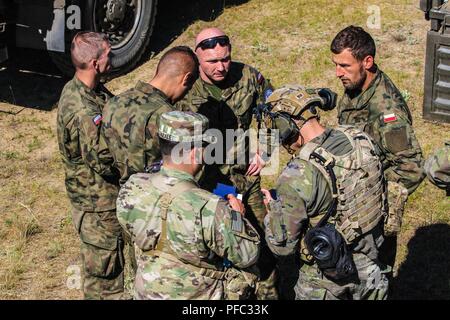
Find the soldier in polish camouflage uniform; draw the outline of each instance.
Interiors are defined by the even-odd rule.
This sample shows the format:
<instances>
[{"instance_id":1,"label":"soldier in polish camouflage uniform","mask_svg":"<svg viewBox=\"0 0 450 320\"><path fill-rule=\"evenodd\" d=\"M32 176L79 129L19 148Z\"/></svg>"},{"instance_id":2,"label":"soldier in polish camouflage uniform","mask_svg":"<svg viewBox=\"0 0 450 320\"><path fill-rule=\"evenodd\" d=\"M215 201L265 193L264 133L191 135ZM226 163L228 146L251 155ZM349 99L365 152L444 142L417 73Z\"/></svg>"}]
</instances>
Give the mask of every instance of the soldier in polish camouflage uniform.
<instances>
[{"instance_id":1,"label":"soldier in polish camouflage uniform","mask_svg":"<svg viewBox=\"0 0 450 320\"><path fill-rule=\"evenodd\" d=\"M258 153L252 158L248 157L239 163L235 157L235 164L225 163L225 155L235 155L243 150L237 151L237 142L232 148L227 150L225 135L227 129L236 130L241 128L244 132L250 128L255 107L264 101L266 95L272 93L272 87L259 71L250 66L231 60L231 45L228 38L223 31L216 28L207 28L197 35L195 52L199 58L200 68L200 77L183 100L178 103L178 109L185 111L189 110L203 114L209 119L210 127L219 130L224 138L223 143L224 157L223 164L206 165L199 180L200 185L211 192L219 183L235 186L243 198L247 211L247 216L263 237L263 220L266 213L260 188L260 178L259 173L263 167L263 161ZM274 284L274 277L273 270L275 262L269 250L264 245L260 265L263 281L258 288L257 295L259 299L276 299L277 295ZM245 145L245 154L249 155L249 147Z\"/></svg>"},{"instance_id":2,"label":"soldier in polish camouflage uniform","mask_svg":"<svg viewBox=\"0 0 450 320\"><path fill-rule=\"evenodd\" d=\"M109 101L105 107L103 124L102 128L109 148L115 160L115 165L120 172L120 184L125 183L131 174L140 172L151 171L152 164L160 160L161 156L158 144L156 121L162 113L174 110L173 104L183 97L198 77L198 59L189 47L179 46L167 51L161 58L154 78L148 83L139 81L135 87L117 96Z\"/></svg>"},{"instance_id":3,"label":"soldier in polish camouflage uniform","mask_svg":"<svg viewBox=\"0 0 450 320\"><path fill-rule=\"evenodd\" d=\"M450 141L446 142L444 147L441 148L434 152L426 161L424 166L428 179L434 184L440 188L446 190L447 196L450 196Z\"/></svg>"},{"instance_id":4,"label":"soldier in polish camouflage uniform","mask_svg":"<svg viewBox=\"0 0 450 320\"><path fill-rule=\"evenodd\" d=\"M268 126L285 132L283 144L294 157L280 175L276 184L276 200L264 189L268 201L269 212L265 220L267 241L272 251L279 257L300 256L298 279L294 288L295 298L300 300L319 299L386 299L388 284L383 265L378 261L378 249L383 240L383 221L385 214L385 187L381 164L370 138L364 133L356 128L344 126L332 129L322 127L317 120L318 115L316 107L323 102L313 90L293 85L289 85L276 90L268 99L272 113ZM338 232L345 244L346 250L352 258L356 272L347 274L336 280L330 270L339 268L337 264L329 265L327 270L323 270L314 258L305 240L309 231L324 224ZM339 255L344 249L338 249L333 256ZM296 275L296 270L285 271ZM335 181L327 167L328 166L335 177ZM338 186L335 192L333 181Z\"/></svg>"},{"instance_id":5,"label":"soldier in polish camouflage uniform","mask_svg":"<svg viewBox=\"0 0 450 320\"><path fill-rule=\"evenodd\" d=\"M73 208L73 220L75 227L81 238L81 252L84 275L83 290L85 299L115 299L124 297L123 254L123 244L122 230L116 218L116 200L118 192L118 173L112 168L113 160L100 133L100 127L102 119L102 110L108 93L99 83L100 75L109 69L109 57L110 47L106 37L97 33L79 33L74 39L72 45L72 59L76 68L75 77L64 86L58 106L57 123L57 134L60 153L64 164L66 189Z\"/></svg>"},{"instance_id":6,"label":"soldier in polish camouflage uniform","mask_svg":"<svg viewBox=\"0 0 450 320\"><path fill-rule=\"evenodd\" d=\"M405 204L409 195L416 189L424 178L422 151L413 131L411 113L403 97L390 78L379 69L374 61L376 49L374 41L370 35L359 27L350 26L338 33L331 45L331 49L336 67L336 74L341 80L345 88L345 92L338 106L338 118L339 124L353 125L369 134L381 150L381 158L388 187L389 212L385 226L386 239L381 257L385 263L394 267L397 243L397 234L400 230Z\"/></svg>"},{"instance_id":7,"label":"soldier in polish camouflage uniform","mask_svg":"<svg viewBox=\"0 0 450 320\"><path fill-rule=\"evenodd\" d=\"M245 210L241 202L231 195L228 203L217 196L199 187L194 178L201 168L201 155L204 143L210 142L210 137L203 132L209 127L207 118L199 114L174 111L160 115L158 132L163 160L163 165L159 173L141 173L132 175L121 189L117 204L119 221L130 235L135 244L138 267L135 283L135 298L156 300L185 299L217 300L225 298L224 287L228 278L228 272L224 268L224 258L236 268L246 268L255 263L259 253L259 238L257 232L242 215ZM174 150L179 146L183 146L184 154Z\"/></svg>"}]
</instances>

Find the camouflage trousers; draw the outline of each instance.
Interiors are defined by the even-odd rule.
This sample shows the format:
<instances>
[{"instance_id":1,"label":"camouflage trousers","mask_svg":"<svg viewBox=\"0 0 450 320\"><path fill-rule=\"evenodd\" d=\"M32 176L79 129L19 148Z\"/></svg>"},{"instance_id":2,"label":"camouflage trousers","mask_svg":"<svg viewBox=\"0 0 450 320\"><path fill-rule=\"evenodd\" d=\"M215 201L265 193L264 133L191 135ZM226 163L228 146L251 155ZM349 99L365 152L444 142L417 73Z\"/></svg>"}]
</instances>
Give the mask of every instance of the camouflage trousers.
<instances>
[{"instance_id":1,"label":"camouflage trousers","mask_svg":"<svg viewBox=\"0 0 450 320\"><path fill-rule=\"evenodd\" d=\"M100 212L87 212L73 209L73 222L81 240L81 253L83 272L83 291L85 299L126 299L128 298L124 291L124 257L123 253L124 243L121 227L117 219L115 210Z\"/></svg>"},{"instance_id":2,"label":"camouflage trousers","mask_svg":"<svg viewBox=\"0 0 450 320\"><path fill-rule=\"evenodd\" d=\"M373 261L363 254L355 253L353 257L357 270L358 274L339 281L332 281L328 279L323 275L315 264L310 265L302 263L299 273L299 278L294 288L296 300L387 300L388 280L385 274L385 268L378 262Z\"/></svg>"}]
</instances>

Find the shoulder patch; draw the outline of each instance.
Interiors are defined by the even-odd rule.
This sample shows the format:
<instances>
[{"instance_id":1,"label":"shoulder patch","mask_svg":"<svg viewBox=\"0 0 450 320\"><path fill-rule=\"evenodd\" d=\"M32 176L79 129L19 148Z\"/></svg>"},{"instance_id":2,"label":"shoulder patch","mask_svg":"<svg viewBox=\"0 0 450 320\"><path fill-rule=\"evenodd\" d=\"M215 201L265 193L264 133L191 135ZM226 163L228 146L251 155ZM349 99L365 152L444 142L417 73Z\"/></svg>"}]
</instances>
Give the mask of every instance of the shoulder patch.
<instances>
[{"instance_id":1,"label":"shoulder patch","mask_svg":"<svg viewBox=\"0 0 450 320\"><path fill-rule=\"evenodd\" d=\"M395 113L391 113L389 114L385 114L383 115L383 119L384 123L388 123L397 121L398 119Z\"/></svg>"},{"instance_id":2,"label":"shoulder patch","mask_svg":"<svg viewBox=\"0 0 450 320\"><path fill-rule=\"evenodd\" d=\"M92 119L94 124L97 126L99 126L101 123L103 119L103 116L100 114L97 115Z\"/></svg>"}]
</instances>

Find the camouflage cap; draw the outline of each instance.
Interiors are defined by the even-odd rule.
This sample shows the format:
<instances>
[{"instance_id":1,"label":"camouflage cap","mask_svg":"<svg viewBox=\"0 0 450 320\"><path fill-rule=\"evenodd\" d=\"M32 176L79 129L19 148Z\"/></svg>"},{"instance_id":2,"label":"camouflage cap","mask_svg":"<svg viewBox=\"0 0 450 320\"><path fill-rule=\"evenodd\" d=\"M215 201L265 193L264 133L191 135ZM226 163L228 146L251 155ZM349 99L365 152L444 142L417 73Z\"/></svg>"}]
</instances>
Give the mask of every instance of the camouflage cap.
<instances>
[{"instance_id":1,"label":"camouflage cap","mask_svg":"<svg viewBox=\"0 0 450 320\"><path fill-rule=\"evenodd\" d=\"M213 137L205 133L209 126L209 122L207 118L200 114L192 112L171 111L162 114L158 120L158 136L164 139L175 142L193 142L204 141L210 143L214 141Z\"/></svg>"},{"instance_id":2,"label":"camouflage cap","mask_svg":"<svg viewBox=\"0 0 450 320\"><path fill-rule=\"evenodd\" d=\"M274 91L268 98L266 102L272 106L271 112L281 112L286 113L294 117L301 117L307 120L318 115L317 109L310 107L320 106L324 104L323 98L318 93L318 89L307 88L297 85L288 84Z\"/></svg>"}]
</instances>

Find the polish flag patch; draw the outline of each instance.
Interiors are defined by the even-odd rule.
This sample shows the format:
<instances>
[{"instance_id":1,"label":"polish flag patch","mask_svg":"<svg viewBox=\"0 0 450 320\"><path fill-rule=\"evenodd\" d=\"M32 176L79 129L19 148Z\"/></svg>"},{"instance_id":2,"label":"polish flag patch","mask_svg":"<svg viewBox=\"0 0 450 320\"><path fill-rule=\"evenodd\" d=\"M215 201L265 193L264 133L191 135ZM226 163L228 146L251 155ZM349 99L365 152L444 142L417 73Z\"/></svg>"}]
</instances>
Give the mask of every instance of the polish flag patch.
<instances>
[{"instance_id":1,"label":"polish flag patch","mask_svg":"<svg viewBox=\"0 0 450 320\"><path fill-rule=\"evenodd\" d=\"M98 115L93 118L93 122L96 126L100 125L101 121L103 120L103 116L99 114L100 115Z\"/></svg>"},{"instance_id":2,"label":"polish flag patch","mask_svg":"<svg viewBox=\"0 0 450 320\"><path fill-rule=\"evenodd\" d=\"M384 120L384 123L388 123L397 121L398 120L396 115L393 113L389 114L383 116Z\"/></svg>"}]
</instances>

